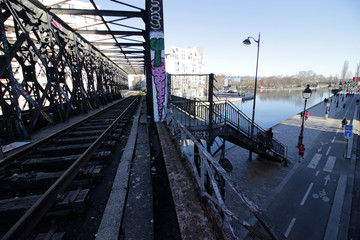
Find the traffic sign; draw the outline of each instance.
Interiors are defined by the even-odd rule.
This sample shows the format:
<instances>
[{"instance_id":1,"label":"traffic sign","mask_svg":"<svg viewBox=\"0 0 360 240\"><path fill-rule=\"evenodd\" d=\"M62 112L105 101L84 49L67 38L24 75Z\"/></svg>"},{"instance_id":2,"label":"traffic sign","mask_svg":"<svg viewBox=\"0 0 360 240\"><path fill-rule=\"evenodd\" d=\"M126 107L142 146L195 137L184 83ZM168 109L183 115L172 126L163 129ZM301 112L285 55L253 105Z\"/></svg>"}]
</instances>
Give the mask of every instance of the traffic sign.
<instances>
[{"instance_id":1,"label":"traffic sign","mask_svg":"<svg viewBox=\"0 0 360 240\"><path fill-rule=\"evenodd\" d=\"M347 138L351 138L353 134L353 125L345 125L344 137Z\"/></svg>"}]
</instances>

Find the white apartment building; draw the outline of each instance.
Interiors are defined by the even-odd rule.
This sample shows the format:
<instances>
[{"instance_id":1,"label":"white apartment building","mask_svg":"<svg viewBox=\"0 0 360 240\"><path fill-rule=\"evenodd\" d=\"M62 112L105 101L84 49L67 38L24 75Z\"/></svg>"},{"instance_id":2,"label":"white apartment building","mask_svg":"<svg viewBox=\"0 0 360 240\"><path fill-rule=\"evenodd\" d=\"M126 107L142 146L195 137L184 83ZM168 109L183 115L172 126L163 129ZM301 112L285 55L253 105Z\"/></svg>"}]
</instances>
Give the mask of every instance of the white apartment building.
<instances>
[{"instance_id":1,"label":"white apartment building","mask_svg":"<svg viewBox=\"0 0 360 240\"><path fill-rule=\"evenodd\" d=\"M77 15L65 14L63 15L59 15L60 18L69 25L72 29L87 30L107 30L106 26L103 25L100 16L87 16ZM84 2L76 0L67 1L59 0L39 0L46 6L51 6L52 8L73 9L94 9L93 5L88 2ZM89 41L98 41L106 37L94 34L83 35L84 38ZM97 6L99 9L101 7Z\"/></svg>"},{"instance_id":2,"label":"white apartment building","mask_svg":"<svg viewBox=\"0 0 360 240\"><path fill-rule=\"evenodd\" d=\"M208 83L208 76L199 76L199 74L207 74L206 66L207 64L203 57L203 49L198 47L190 47L186 48L174 47L167 47L165 51L166 71L173 76L171 76L171 94L174 95L191 99L197 98L204 99L207 93L208 89L207 87ZM185 74L189 76L187 76L176 74Z\"/></svg>"}]
</instances>

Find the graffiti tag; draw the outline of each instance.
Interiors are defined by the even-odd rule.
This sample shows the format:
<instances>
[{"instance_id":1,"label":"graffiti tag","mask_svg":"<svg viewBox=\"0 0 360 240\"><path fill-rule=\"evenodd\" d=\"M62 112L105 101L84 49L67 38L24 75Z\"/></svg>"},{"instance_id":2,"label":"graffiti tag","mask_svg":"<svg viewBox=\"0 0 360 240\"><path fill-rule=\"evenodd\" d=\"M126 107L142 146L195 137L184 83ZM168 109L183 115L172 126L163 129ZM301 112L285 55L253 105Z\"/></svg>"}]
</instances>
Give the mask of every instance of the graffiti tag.
<instances>
[{"instance_id":1,"label":"graffiti tag","mask_svg":"<svg viewBox=\"0 0 360 240\"><path fill-rule=\"evenodd\" d=\"M162 25L161 23L162 19L161 15L161 5L160 1L155 0L151 0L150 15L150 21L151 29L157 31L155 30L160 30L162 29Z\"/></svg>"}]
</instances>

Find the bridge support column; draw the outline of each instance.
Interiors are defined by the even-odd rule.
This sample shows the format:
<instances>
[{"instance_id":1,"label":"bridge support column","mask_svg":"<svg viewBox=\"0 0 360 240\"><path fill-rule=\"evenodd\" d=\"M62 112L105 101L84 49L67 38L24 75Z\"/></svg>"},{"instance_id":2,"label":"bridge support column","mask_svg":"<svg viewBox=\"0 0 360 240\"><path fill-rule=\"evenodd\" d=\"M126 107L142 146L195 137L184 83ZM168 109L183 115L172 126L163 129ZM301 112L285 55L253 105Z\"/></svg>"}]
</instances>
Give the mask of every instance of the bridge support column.
<instances>
[{"instance_id":1,"label":"bridge support column","mask_svg":"<svg viewBox=\"0 0 360 240\"><path fill-rule=\"evenodd\" d=\"M165 57L163 19L163 7L162 0L146 0L147 18L147 47L146 66L147 82L148 100L152 100L152 108L148 108L153 110L153 118L155 122L163 122L166 115L168 90L167 92L168 85L165 67Z\"/></svg>"}]
</instances>

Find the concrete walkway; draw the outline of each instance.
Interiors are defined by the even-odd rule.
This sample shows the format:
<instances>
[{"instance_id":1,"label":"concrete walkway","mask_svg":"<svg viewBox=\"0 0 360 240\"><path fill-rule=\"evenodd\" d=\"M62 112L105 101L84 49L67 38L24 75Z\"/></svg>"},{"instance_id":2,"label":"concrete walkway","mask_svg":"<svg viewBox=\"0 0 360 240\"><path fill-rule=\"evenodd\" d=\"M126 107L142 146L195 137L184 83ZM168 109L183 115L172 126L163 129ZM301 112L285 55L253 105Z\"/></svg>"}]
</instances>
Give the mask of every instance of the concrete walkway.
<instances>
[{"instance_id":1,"label":"concrete walkway","mask_svg":"<svg viewBox=\"0 0 360 240\"><path fill-rule=\"evenodd\" d=\"M257 159L254 153L252 161L248 160L249 154L248 150L236 146L226 151L226 158L232 162L233 168L231 175L239 184L244 191L261 209L266 210L270 203L274 200L275 196L279 193L301 164L298 163L298 151L296 146L298 142L298 137L300 133L301 118L298 114L274 126L273 127L274 137L283 143L288 146L288 166L286 167L270 162ZM330 108L330 113L327 119L325 119L326 103L322 102L308 109L309 113L309 119L305 121L304 134L303 142L306 148L305 159L315 144L320 133L324 131L338 131L341 127L341 119L333 118L339 111L343 111L340 104L337 109L334 100ZM228 196L227 203L231 209L239 208L238 203L231 201L232 197ZM249 213L243 212L243 217L247 217L252 224L256 222L255 218ZM240 232L240 237L245 238L248 234L246 230L238 229ZM357 95L352 98L357 98Z\"/></svg>"}]
</instances>

